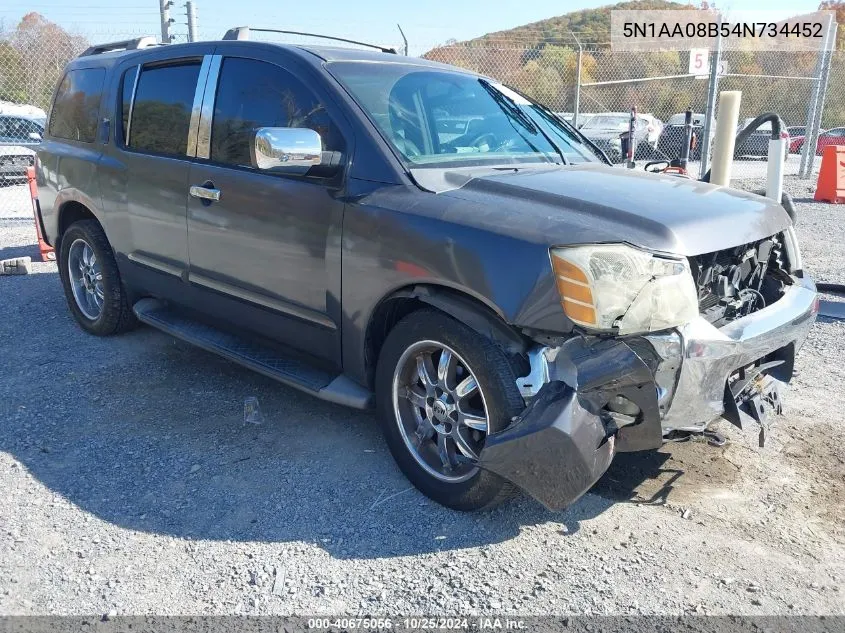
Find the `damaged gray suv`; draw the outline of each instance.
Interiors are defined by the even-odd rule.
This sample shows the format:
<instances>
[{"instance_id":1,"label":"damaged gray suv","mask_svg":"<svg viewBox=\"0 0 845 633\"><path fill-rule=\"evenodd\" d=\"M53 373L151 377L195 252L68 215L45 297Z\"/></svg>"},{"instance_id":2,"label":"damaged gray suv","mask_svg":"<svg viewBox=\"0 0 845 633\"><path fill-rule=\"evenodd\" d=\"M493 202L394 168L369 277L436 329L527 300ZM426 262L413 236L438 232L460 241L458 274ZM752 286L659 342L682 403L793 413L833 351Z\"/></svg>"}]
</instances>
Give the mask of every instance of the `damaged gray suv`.
<instances>
[{"instance_id":1,"label":"damaged gray suv","mask_svg":"<svg viewBox=\"0 0 845 633\"><path fill-rule=\"evenodd\" d=\"M671 431L702 431L718 416L766 428L817 312L816 286L804 272L791 220L782 207L762 197L683 178L613 168L584 136L549 110L492 80L457 68L393 53L248 41L249 29L239 28L220 41L162 46L141 39L94 47L69 64L58 88L37 162L40 218L46 240L57 249L60 275L70 310L81 327L95 335L120 334L140 321L320 398L362 409L374 406L387 443L401 470L425 495L461 511L489 507L520 488L553 510L570 505L596 482L617 452L656 449Z\"/></svg>"}]
</instances>

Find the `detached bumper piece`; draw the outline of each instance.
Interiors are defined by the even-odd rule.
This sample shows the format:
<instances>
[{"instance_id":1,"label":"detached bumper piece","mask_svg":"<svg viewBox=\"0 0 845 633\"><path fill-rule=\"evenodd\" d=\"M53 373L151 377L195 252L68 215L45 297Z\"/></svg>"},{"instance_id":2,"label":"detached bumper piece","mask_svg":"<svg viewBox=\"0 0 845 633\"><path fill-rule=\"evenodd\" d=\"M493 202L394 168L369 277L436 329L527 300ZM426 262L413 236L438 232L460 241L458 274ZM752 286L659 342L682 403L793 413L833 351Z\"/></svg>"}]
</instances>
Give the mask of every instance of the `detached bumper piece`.
<instances>
[{"instance_id":1,"label":"detached bumper piece","mask_svg":"<svg viewBox=\"0 0 845 633\"><path fill-rule=\"evenodd\" d=\"M553 366L555 375L539 391L522 414L504 431L489 436L479 457L479 466L495 473L514 483L551 510L563 509L581 497L607 471L618 445L627 444L639 448L661 446L662 435L652 366L623 340L578 339L569 340L561 347ZM637 416L621 416L607 409L607 403L621 395L641 411Z\"/></svg>"},{"instance_id":2,"label":"detached bumper piece","mask_svg":"<svg viewBox=\"0 0 845 633\"><path fill-rule=\"evenodd\" d=\"M614 455L614 439L606 437L605 429L599 417L585 410L580 404L575 390L561 382L553 382L544 386L515 424L502 432L488 437L480 458L479 465L498 474L523 489L551 510L563 509L584 494L608 468Z\"/></svg>"}]
</instances>

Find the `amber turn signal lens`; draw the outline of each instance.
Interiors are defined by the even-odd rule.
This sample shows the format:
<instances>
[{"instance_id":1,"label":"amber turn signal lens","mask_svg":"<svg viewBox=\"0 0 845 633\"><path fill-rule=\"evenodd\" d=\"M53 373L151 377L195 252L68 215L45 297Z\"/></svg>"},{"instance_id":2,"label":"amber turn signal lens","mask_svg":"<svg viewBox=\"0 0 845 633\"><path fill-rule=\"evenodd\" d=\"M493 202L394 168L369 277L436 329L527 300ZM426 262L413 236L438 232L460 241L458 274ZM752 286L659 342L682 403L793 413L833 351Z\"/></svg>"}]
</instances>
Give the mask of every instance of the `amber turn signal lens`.
<instances>
[{"instance_id":1,"label":"amber turn signal lens","mask_svg":"<svg viewBox=\"0 0 845 633\"><path fill-rule=\"evenodd\" d=\"M561 303L565 313L572 321L581 325L589 325L593 326L597 324L597 320L592 291L586 273L579 267L556 254L552 254L552 262L558 290L562 300Z\"/></svg>"}]
</instances>

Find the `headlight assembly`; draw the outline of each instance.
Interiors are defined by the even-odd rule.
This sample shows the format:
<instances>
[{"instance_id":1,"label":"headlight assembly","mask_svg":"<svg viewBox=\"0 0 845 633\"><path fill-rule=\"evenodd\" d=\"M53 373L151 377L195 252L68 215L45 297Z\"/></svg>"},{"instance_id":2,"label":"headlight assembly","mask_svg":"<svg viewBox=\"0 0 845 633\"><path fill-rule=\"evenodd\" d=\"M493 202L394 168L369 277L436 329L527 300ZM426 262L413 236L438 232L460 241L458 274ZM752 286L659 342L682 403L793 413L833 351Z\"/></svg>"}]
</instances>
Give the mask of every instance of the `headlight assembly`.
<instances>
[{"instance_id":1,"label":"headlight assembly","mask_svg":"<svg viewBox=\"0 0 845 633\"><path fill-rule=\"evenodd\" d=\"M685 258L674 258L655 254L622 244L605 244L555 248L551 250L551 259L564 312L573 322L587 329L624 334L641 333L666 329L684 324L698 316L698 297L688 262Z\"/></svg>"}]
</instances>

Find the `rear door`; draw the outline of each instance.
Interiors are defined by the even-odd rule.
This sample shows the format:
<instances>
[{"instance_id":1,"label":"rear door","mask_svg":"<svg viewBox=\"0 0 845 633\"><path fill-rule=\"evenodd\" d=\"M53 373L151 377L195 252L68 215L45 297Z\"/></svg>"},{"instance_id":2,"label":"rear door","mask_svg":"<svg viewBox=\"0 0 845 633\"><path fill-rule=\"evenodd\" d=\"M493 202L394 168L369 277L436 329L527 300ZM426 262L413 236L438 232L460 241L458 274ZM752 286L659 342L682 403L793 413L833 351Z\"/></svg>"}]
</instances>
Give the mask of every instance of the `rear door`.
<instances>
[{"instance_id":1,"label":"rear door","mask_svg":"<svg viewBox=\"0 0 845 633\"><path fill-rule=\"evenodd\" d=\"M220 192L216 201L191 196L188 202L189 282L206 293L208 307L227 320L259 334L332 361L339 361L340 283L339 242L344 205L342 197L343 171L327 177L273 173L254 169L250 156L250 142L258 127L308 127L321 134L324 152L333 151L348 155L349 133L342 119L309 72L288 54L265 52L261 60L253 58L254 48L227 47L219 62L219 77L215 83L215 64L209 75L198 136L197 159L190 169L190 185Z\"/></svg>"},{"instance_id":2,"label":"rear door","mask_svg":"<svg viewBox=\"0 0 845 633\"><path fill-rule=\"evenodd\" d=\"M171 57L161 54L134 63L128 62L119 68L118 106L115 112L121 116L120 124L115 125L115 142L109 147L109 156L99 165L104 200L115 234L112 242L117 244L131 284L152 294L173 295L173 281L184 281L188 264L186 210L189 172L195 145L190 140L192 129L195 136L204 81L213 49L212 45L192 46L183 56Z\"/></svg>"}]
</instances>

